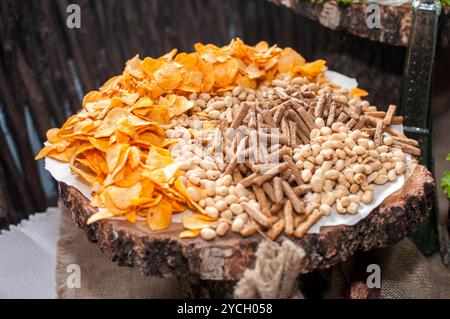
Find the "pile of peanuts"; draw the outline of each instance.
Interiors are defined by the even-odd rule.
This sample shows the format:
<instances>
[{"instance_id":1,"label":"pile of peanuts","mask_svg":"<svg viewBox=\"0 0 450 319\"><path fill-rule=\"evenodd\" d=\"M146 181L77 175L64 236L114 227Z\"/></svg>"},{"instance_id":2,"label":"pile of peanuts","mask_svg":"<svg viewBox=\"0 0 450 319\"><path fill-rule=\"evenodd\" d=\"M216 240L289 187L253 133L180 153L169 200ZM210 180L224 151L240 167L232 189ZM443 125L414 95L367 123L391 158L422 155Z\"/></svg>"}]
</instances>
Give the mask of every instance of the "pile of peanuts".
<instances>
[{"instance_id":1,"label":"pile of peanuts","mask_svg":"<svg viewBox=\"0 0 450 319\"><path fill-rule=\"evenodd\" d=\"M306 194L307 211L319 210L322 215L329 215L332 206L336 204L336 211L341 214L357 214L360 203L369 204L373 199L373 191L372 184L381 185L395 181L398 175L404 174L406 169L406 157L402 150L384 145L377 147L373 141L369 139L369 135L359 130L351 131L341 122L335 122L331 128L326 126L322 118L318 118L315 122L317 128L310 133L311 143L295 149L293 157L296 161L296 165L301 171L301 177L304 183L310 183L313 192Z\"/></svg>"},{"instance_id":2,"label":"pile of peanuts","mask_svg":"<svg viewBox=\"0 0 450 319\"><path fill-rule=\"evenodd\" d=\"M215 96L206 93L190 95L189 99L195 103L190 115L184 114L172 120L166 128L167 138L179 138L179 143L170 150L175 161L181 163L181 168L184 173L182 180L190 197L202 207L205 214L216 221L201 229L200 236L206 240L212 240L231 231L245 237L266 230L266 235L275 240L283 231L288 236L302 237L323 215L329 215L333 206L339 214L357 214L360 204L370 204L373 200L373 185L382 185L396 180L398 176L404 174L406 169L406 156L402 148L396 145L396 141L407 146L416 147L408 139L391 135L395 130L383 127L383 131L379 131L380 121L374 118L384 115L366 102L351 96L348 90L331 88L328 83L319 84L302 78L272 80L271 85L255 90L236 87L232 90ZM296 169L291 168L287 173L298 171L302 184L293 189L303 208L293 210L295 199L282 197L282 202L268 201L272 204L269 213L262 208L254 186L243 183L232 174L224 174L228 164L216 161L214 154L215 139L214 132L222 123L229 126L246 103L272 99L275 107L279 104L276 94L286 101L291 97L283 97L284 92L293 93L292 98L297 101L311 93L310 98L304 100L304 108L313 122L303 137L290 142L288 156L295 164ZM331 92L336 100L348 95L347 105L358 104L362 112L371 112L370 119L375 122L376 129L362 125L370 121L356 120L350 112L330 113L338 110L333 107L318 114L316 109L307 107L307 101L320 104L321 92ZM268 198L273 199L275 193L280 191L275 178L274 187L263 188ZM296 182L294 176L287 176L283 183L291 185ZM375 142L375 135L382 138Z\"/></svg>"}]
</instances>

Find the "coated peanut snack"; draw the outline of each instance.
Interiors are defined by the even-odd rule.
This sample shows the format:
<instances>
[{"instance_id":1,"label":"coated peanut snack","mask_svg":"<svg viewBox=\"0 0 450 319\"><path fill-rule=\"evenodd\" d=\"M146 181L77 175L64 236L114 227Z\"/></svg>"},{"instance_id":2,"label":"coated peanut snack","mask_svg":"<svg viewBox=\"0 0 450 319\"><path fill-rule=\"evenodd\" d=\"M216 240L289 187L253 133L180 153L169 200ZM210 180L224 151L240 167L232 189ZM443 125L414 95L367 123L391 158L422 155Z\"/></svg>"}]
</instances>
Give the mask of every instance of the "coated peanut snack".
<instances>
[{"instance_id":1,"label":"coated peanut snack","mask_svg":"<svg viewBox=\"0 0 450 319\"><path fill-rule=\"evenodd\" d=\"M83 100L83 110L68 119L62 128L48 130L48 143L36 158L49 157L69 164L73 173L82 177L92 188L92 204L99 211L88 219L89 224L113 217L123 217L132 223L144 223L152 232L170 227L174 214L182 214L183 231L179 236L183 238L200 237L208 241L232 233L245 237L259 233L274 240L281 235L301 237L321 218L335 209L339 214L357 214L360 207L373 201L373 185L382 185L394 181L406 171L406 153L416 156L420 154L418 143L406 137L394 126L403 122L402 117L395 115L396 107L392 104L385 113L360 98L368 93L360 89L344 89L328 81L324 74L326 67L323 59L308 63L301 55L289 48L284 49L262 42L250 47L238 39L221 48L208 44L196 44L194 53L179 53L175 50L157 59L136 57L128 61L123 74L111 79L97 91L88 93Z\"/></svg>"}]
</instances>

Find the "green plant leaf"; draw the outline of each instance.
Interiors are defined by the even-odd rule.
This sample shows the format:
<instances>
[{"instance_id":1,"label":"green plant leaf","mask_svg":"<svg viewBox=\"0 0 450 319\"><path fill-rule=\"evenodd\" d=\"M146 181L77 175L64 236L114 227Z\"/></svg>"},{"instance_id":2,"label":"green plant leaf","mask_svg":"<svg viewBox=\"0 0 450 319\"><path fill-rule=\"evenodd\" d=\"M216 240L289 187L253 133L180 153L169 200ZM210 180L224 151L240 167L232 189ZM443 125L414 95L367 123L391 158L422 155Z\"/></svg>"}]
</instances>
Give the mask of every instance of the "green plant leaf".
<instances>
[{"instance_id":1,"label":"green plant leaf","mask_svg":"<svg viewBox=\"0 0 450 319\"><path fill-rule=\"evenodd\" d=\"M440 182L440 185L443 190L446 194L449 199L450 199L450 171L446 171L443 176Z\"/></svg>"}]
</instances>

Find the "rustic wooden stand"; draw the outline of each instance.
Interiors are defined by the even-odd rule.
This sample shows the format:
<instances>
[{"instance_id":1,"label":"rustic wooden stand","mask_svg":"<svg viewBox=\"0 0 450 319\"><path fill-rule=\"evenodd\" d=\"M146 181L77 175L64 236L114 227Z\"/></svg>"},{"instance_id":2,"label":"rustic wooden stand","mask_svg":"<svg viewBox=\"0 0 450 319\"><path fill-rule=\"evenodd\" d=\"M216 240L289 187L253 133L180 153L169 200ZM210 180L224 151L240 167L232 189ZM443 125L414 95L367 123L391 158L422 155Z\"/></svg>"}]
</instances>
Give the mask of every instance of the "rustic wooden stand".
<instances>
[{"instance_id":1,"label":"rustic wooden stand","mask_svg":"<svg viewBox=\"0 0 450 319\"><path fill-rule=\"evenodd\" d=\"M118 220L109 220L87 225L86 221L96 210L78 190L63 183L59 183L59 195L65 206L71 211L73 220L87 235L90 241L98 244L103 252L112 260L123 266L135 267L146 275L165 277L177 276L185 288L187 295L193 297L230 297L234 285L247 267L251 267L254 261L254 252L262 238L259 234L248 238L242 238L230 233L211 242L207 242L200 238L190 239L180 239L178 235L182 225L173 224L168 230L153 232L144 226ZM434 182L430 173L424 166L417 165L412 176L407 179L403 188L389 197L366 217L354 226L338 226L321 229L320 234L309 234L294 241L306 250L306 258L302 261L301 274L306 274L318 269L326 269L346 260L359 250L365 251L394 244L414 231L428 215L432 207L434 190Z\"/></svg>"}]
</instances>

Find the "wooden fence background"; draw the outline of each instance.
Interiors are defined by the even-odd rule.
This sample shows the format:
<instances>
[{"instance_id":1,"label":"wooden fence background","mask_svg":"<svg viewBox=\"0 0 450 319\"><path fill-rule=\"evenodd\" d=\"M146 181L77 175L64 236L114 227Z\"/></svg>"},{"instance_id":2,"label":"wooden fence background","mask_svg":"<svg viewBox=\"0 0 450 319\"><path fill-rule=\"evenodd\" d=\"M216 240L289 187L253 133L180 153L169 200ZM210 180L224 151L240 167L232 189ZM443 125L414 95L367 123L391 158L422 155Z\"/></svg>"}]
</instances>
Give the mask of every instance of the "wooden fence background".
<instances>
[{"instance_id":1,"label":"wooden fence background","mask_svg":"<svg viewBox=\"0 0 450 319\"><path fill-rule=\"evenodd\" d=\"M79 109L83 94L98 87L110 77L122 72L125 61L137 54L141 56L159 56L175 48L191 50L195 42L225 44L237 36L252 44L262 40L297 49L308 59L325 58L332 69L357 78L361 86L375 93L371 95L371 101L383 107L399 99L400 81L405 49L357 38L346 33L332 31L294 14L291 10L262 0L136 0L0 0L0 125L0 230L34 212L44 211L48 205L56 205L56 194L51 181L43 170L43 162L36 163L33 159L45 137L45 133L49 128L61 125L69 115ZM81 29L69 29L66 25L68 3L75 3L81 6Z\"/></svg>"}]
</instances>

